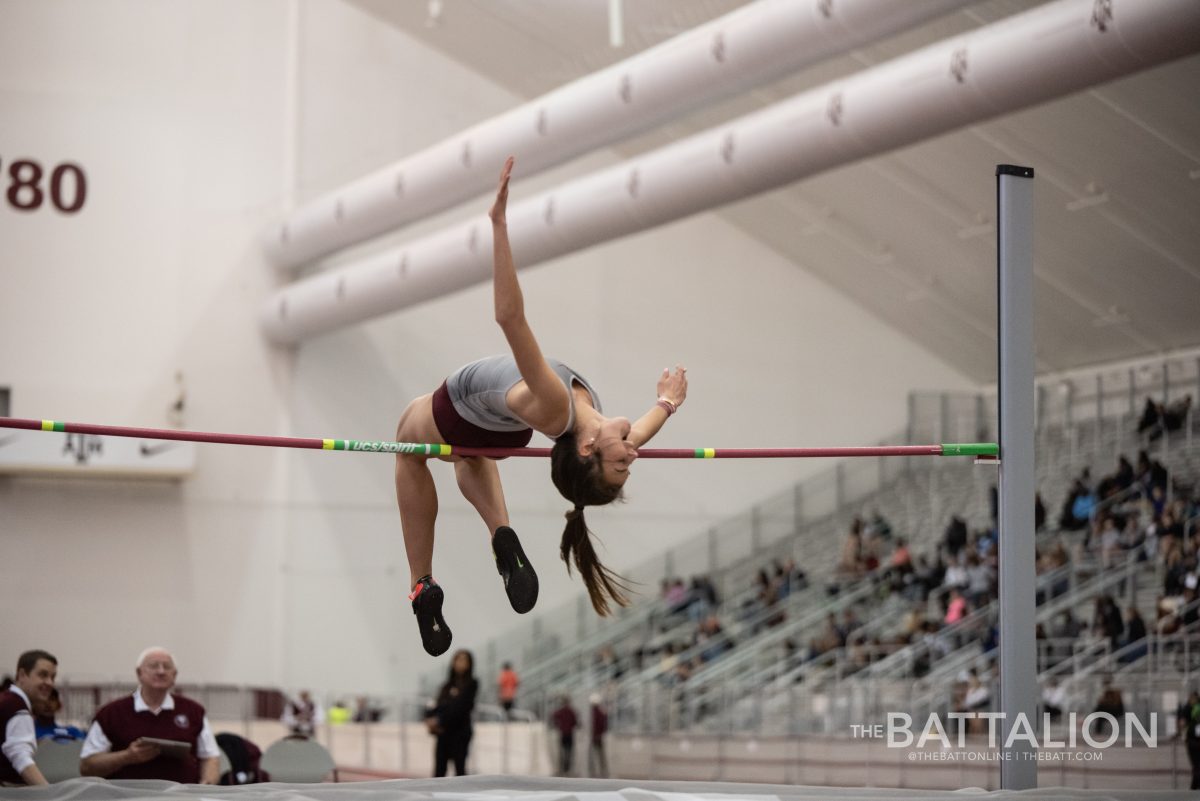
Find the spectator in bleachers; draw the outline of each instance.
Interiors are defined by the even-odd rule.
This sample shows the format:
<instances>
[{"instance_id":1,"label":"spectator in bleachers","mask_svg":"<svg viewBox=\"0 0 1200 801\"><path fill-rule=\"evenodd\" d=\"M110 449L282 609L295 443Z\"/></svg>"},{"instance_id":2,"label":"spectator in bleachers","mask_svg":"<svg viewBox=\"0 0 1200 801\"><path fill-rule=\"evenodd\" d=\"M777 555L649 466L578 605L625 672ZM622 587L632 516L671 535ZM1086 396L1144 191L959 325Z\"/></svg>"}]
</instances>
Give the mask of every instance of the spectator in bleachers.
<instances>
[{"instance_id":1,"label":"spectator in bleachers","mask_svg":"<svg viewBox=\"0 0 1200 801\"><path fill-rule=\"evenodd\" d=\"M913 566L911 554L905 537L897 537L895 543L895 547L889 559L888 564L889 569L903 574L911 572Z\"/></svg>"},{"instance_id":2,"label":"spectator in bleachers","mask_svg":"<svg viewBox=\"0 0 1200 801\"><path fill-rule=\"evenodd\" d=\"M1140 434L1154 431L1160 429L1163 409L1161 404L1148 397L1145 404L1143 412L1138 425L1137 432Z\"/></svg>"},{"instance_id":3,"label":"spectator in bleachers","mask_svg":"<svg viewBox=\"0 0 1200 801\"><path fill-rule=\"evenodd\" d=\"M880 541L874 538L864 537L862 547L861 554L860 573L867 574L872 573L878 569L880 565L880 552L879 554Z\"/></svg>"},{"instance_id":4,"label":"spectator in bleachers","mask_svg":"<svg viewBox=\"0 0 1200 801\"><path fill-rule=\"evenodd\" d=\"M617 655L611 644L605 644L597 653L595 659L596 670L601 680L605 681L618 679L625 674L625 665Z\"/></svg>"},{"instance_id":5,"label":"spectator in bleachers","mask_svg":"<svg viewBox=\"0 0 1200 801\"><path fill-rule=\"evenodd\" d=\"M703 649L700 655L701 662L709 662L718 658L724 653L734 647L734 641L726 636L717 616L713 613L703 621L697 635L697 645L709 644L707 648Z\"/></svg>"},{"instance_id":6,"label":"spectator in bleachers","mask_svg":"<svg viewBox=\"0 0 1200 801\"><path fill-rule=\"evenodd\" d=\"M1182 595L1187 577L1194 567L1194 560L1189 560L1185 555L1182 545L1172 537L1167 536L1160 543L1160 548L1164 553L1164 582L1163 591L1164 595L1171 597Z\"/></svg>"},{"instance_id":7,"label":"spectator in bleachers","mask_svg":"<svg viewBox=\"0 0 1200 801\"><path fill-rule=\"evenodd\" d=\"M947 626L953 624L964 618L968 614L969 610L968 603L959 588L955 587L951 589L944 622Z\"/></svg>"},{"instance_id":8,"label":"spectator in bleachers","mask_svg":"<svg viewBox=\"0 0 1200 801\"><path fill-rule=\"evenodd\" d=\"M1105 675L1102 681L1102 689L1094 710L1097 713L1106 713L1113 716L1117 722L1118 732L1125 713L1122 693L1113 683L1112 675ZM1108 721L1102 718L1095 718L1095 739L1105 739L1112 730Z\"/></svg>"},{"instance_id":9,"label":"spectator in bleachers","mask_svg":"<svg viewBox=\"0 0 1200 801\"><path fill-rule=\"evenodd\" d=\"M693 623L698 623L706 617L713 608L708 599L708 594L705 589L703 577L695 576L691 580L691 584L686 601L686 610L689 618Z\"/></svg>"},{"instance_id":10,"label":"spectator in bleachers","mask_svg":"<svg viewBox=\"0 0 1200 801\"><path fill-rule=\"evenodd\" d=\"M1094 604L1093 635L1107 640L1113 650L1119 649L1125 627L1120 608L1112 597L1108 595L1100 595L1095 598Z\"/></svg>"},{"instance_id":11,"label":"spectator in bleachers","mask_svg":"<svg viewBox=\"0 0 1200 801\"><path fill-rule=\"evenodd\" d=\"M968 558L965 552L961 552L957 557L952 559L945 571L943 577L942 586L950 588L964 589L970 585L970 576L967 565Z\"/></svg>"},{"instance_id":12,"label":"spectator in bleachers","mask_svg":"<svg viewBox=\"0 0 1200 801\"><path fill-rule=\"evenodd\" d=\"M1116 471L1111 475L1103 477L1097 485L1096 494L1099 500L1105 500L1115 496L1132 486L1136 477L1134 467L1124 455L1119 455Z\"/></svg>"},{"instance_id":13,"label":"spectator in bleachers","mask_svg":"<svg viewBox=\"0 0 1200 801\"><path fill-rule=\"evenodd\" d=\"M1098 541L1101 566L1107 569L1113 566L1122 552L1122 534L1117 525L1117 517L1107 514L1099 523Z\"/></svg>"},{"instance_id":14,"label":"spectator in bleachers","mask_svg":"<svg viewBox=\"0 0 1200 801\"><path fill-rule=\"evenodd\" d=\"M1192 397L1189 393L1183 398L1173 403L1167 405L1163 408L1162 417L1163 428L1168 432L1173 432L1181 429L1187 421L1192 406Z\"/></svg>"},{"instance_id":15,"label":"spectator in bleachers","mask_svg":"<svg viewBox=\"0 0 1200 801\"><path fill-rule=\"evenodd\" d=\"M1192 398L1190 394L1170 404L1161 404L1148 397L1142 416L1139 421L1138 434L1146 433L1151 441L1158 439L1165 432L1173 432L1182 428L1187 419L1192 403Z\"/></svg>"},{"instance_id":16,"label":"spectator in bleachers","mask_svg":"<svg viewBox=\"0 0 1200 801\"><path fill-rule=\"evenodd\" d=\"M1064 502L1059 521L1060 528L1070 531L1083 529L1088 525L1092 511L1095 505L1096 499L1090 487L1090 477L1086 468L1082 475L1075 480Z\"/></svg>"},{"instance_id":17,"label":"spectator in bleachers","mask_svg":"<svg viewBox=\"0 0 1200 801\"><path fill-rule=\"evenodd\" d=\"M1069 640L1076 640L1082 632L1083 628L1070 609L1065 609L1058 616L1051 632L1052 637L1056 639Z\"/></svg>"},{"instance_id":18,"label":"spectator in bleachers","mask_svg":"<svg viewBox=\"0 0 1200 801\"><path fill-rule=\"evenodd\" d=\"M843 643L855 632L861 628L863 624L858 618L853 608L848 606L843 611L843 617L840 629Z\"/></svg>"},{"instance_id":19,"label":"spectator in bleachers","mask_svg":"<svg viewBox=\"0 0 1200 801\"><path fill-rule=\"evenodd\" d=\"M839 572L849 579L857 578L862 574L863 552L862 520L856 517L853 521L842 547L838 568Z\"/></svg>"},{"instance_id":20,"label":"spectator in bleachers","mask_svg":"<svg viewBox=\"0 0 1200 801\"><path fill-rule=\"evenodd\" d=\"M968 531L966 522L956 515L951 520L946 529L944 536L944 544L947 555L953 561L966 546L968 541Z\"/></svg>"},{"instance_id":21,"label":"spectator in bleachers","mask_svg":"<svg viewBox=\"0 0 1200 801\"><path fill-rule=\"evenodd\" d=\"M829 612L822 629L816 638L810 642L810 659L844 646L846 641L844 633L838 625L835 613Z\"/></svg>"},{"instance_id":22,"label":"spectator in bleachers","mask_svg":"<svg viewBox=\"0 0 1200 801\"><path fill-rule=\"evenodd\" d=\"M1066 690L1061 685L1057 677L1052 676L1047 679L1047 686L1043 689L1042 698L1042 704L1044 712L1049 715L1051 721L1056 721L1063 715L1067 702Z\"/></svg>"},{"instance_id":23,"label":"spectator in bleachers","mask_svg":"<svg viewBox=\"0 0 1200 801\"><path fill-rule=\"evenodd\" d=\"M1147 652L1146 640L1147 630L1145 623L1137 608L1131 605L1126 611L1125 633L1121 645L1129 649L1122 657L1122 662L1131 662L1144 656Z\"/></svg>"},{"instance_id":24,"label":"spectator in bleachers","mask_svg":"<svg viewBox=\"0 0 1200 801\"><path fill-rule=\"evenodd\" d=\"M807 586L807 578L806 574L797 564L794 558L789 558L785 560L783 567L784 575L787 585L787 594L803 591Z\"/></svg>"},{"instance_id":25,"label":"spectator in bleachers","mask_svg":"<svg viewBox=\"0 0 1200 801\"><path fill-rule=\"evenodd\" d=\"M1149 501L1152 518L1156 519L1161 517L1166 508L1167 503L1166 498L1165 488L1157 486L1151 486L1149 494Z\"/></svg>"},{"instance_id":26,"label":"spectator in bleachers","mask_svg":"<svg viewBox=\"0 0 1200 801\"><path fill-rule=\"evenodd\" d=\"M955 710L961 713L989 711L991 703L991 694L987 684L982 681L976 668L972 667L968 672L966 679L966 684ZM984 721L977 719L968 719L967 724L967 730L971 733L978 733L984 729L981 725Z\"/></svg>"},{"instance_id":27,"label":"spectator in bleachers","mask_svg":"<svg viewBox=\"0 0 1200 801\"><path fill-rule=\"evenodd\" d=\"M871 513L871 519L866 525L866 530L871 536L882 540L886 540L891 538L893 531L891 524L883 516L878 509L873 509Z\"/></svg>"},{"instance_id":28,"label":"spectator in bleachers","mask_svg":"<svg viewBox=\"0 0 1200 801\"><path fill-rule=\"evenodd\" d=\"M911 605L902 617L899 632L905 642L912 642L923 629L925 622L925 602L918 602Z\"/></svg>"},{"instance_id":29,"label":"spectator in bleachers","mask_svg":"<svg viewBox=\"0 0 1200 801\"><path fill-rule=\"evenodd\" d=\"M972 607L979 607L989 602L992 596L993 572L992 568L979 559L974 553L969 553L967 559L967 574L968 582L966 590L966 595Z\"/></svg>"},{"instance_id":30,"label":"spectator in bleachers","mask_svg":"<svg viewBox=\"0 0 1200 801\"><path fill-rule=\"evenodd\" d=\"M1167 469L1157 460L1151 458L1144 449L1139 452L1137 459L1136 481L1142 488L1143 494L1148 497L1152 489L1156 487L1166 492L1169 477Z\"/></svg>"},{"instance_id":31,"label":"spectator in bleachers","mask_svg":"<svg viewBox=\"0 0 1200 801\"><path fill-rule=\"evenodd\" d=\"M676 578L671 581L670 585L665 594L664 601L669 613L674 614L684 611L687 605L688 599L687 589L682 579Z\"/></svg>"}]
</instances>

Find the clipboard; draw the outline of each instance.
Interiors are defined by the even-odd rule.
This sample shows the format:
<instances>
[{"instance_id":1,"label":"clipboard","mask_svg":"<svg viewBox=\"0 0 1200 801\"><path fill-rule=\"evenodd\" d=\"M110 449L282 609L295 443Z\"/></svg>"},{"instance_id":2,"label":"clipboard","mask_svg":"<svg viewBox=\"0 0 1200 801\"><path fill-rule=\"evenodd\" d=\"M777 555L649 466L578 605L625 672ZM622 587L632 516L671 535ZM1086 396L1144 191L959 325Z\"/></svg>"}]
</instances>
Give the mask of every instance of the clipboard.
<instances>
[{"instance_id":1,"label":"clipboard","mask_svg":"<svg viewBox=\"0 0 1200 801\"><path fill-rule=\"evenodd\" d=\"M158 747L161 755L176 759L181 759L190 756L192 749L192 744L187 742L153 737L142 737L141 740L146 743L152 744Z\"/></svg>"}]
</instances>

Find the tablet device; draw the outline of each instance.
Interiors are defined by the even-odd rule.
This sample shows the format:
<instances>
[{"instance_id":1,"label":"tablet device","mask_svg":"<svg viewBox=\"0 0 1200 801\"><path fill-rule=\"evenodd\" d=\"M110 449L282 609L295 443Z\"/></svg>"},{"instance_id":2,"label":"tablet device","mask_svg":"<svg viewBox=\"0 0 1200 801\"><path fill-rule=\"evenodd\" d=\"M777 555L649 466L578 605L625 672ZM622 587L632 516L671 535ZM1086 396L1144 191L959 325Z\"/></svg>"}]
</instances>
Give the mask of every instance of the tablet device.
<instances>
[{"instance_id":1,"label":"tablet device","mask_svg":"<svg viewBox=\"0 0 1200 801\"><path fill-rule=\"evenodd\" d=\"M187 742L174 740L150 737L143 737L141 741L158 746L162 755L174 758L183 758L189 756L192 750L191 744Z\"/></svg>"}]
</instances>

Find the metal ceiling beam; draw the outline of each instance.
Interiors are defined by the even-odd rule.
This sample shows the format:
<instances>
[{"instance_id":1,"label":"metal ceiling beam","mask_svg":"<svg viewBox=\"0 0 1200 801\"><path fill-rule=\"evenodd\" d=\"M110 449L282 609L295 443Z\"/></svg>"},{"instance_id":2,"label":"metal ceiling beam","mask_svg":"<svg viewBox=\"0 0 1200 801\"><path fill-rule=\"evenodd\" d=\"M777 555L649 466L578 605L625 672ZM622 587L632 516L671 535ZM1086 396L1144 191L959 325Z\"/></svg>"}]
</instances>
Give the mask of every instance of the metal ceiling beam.
<instances>
[{"instance_id":1,"label":"metal ceiling beam","mask_svg":"<svg viewBox=\"0 0 1200 801\"><path fill-rule=\"evenodd\" d=\"M1027 107L1200 50L1200 4L1192 0L1058 0L815 89L629 161L573 181L509 206L509 232L518 265L528 266L790 183L795 180L976 122ZM491 229L484 214L475 218L339 269L291 284L267 299L261 317L263 331L274 342L290 343L419 303L490 278Z\"/></svg>"}]
</instances>

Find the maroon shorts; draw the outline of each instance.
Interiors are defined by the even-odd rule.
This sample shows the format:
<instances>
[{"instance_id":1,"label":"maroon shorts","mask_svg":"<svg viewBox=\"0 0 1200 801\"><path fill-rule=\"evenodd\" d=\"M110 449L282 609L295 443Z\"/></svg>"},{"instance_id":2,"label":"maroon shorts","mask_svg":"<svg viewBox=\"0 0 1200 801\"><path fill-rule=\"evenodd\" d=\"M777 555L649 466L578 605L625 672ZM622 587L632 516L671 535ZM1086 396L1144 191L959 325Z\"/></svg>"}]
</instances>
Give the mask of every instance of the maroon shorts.
<instances>
[{"instance_id":1,"label":"maroon shorts","mask_svg":"<svg viewBox=\"0 0 1200 801\"><path fill-rule=\"evenodd\" d=\"M494 431L483 428L462 418L455 409L449 395L445 382L432 394L432 410L435 423L446 444L463 447L498 448L519 448L527 446L532 438L533 432L531 428L515 431Z\"/></svg>"}]
</instances>

